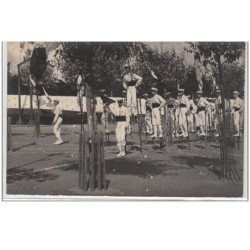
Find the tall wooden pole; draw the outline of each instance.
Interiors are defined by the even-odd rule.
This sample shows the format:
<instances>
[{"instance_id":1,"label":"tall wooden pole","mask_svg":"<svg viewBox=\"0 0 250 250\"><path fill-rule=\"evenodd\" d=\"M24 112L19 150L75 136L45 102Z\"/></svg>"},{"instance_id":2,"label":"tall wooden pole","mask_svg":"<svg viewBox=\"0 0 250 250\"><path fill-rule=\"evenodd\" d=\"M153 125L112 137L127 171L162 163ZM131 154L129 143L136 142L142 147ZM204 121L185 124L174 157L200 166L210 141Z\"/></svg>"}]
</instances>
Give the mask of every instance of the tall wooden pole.
<instances>
[{"instance_id":1,"label":"tall wooden pole","mask_svg":"<svg viewBox=\"0 0 250 250\"><path fill-rule=\"evenodd\" d=\"M22 121L22 115L21 100L21 84L20 69L20 65L17 65L18 71L18 104L19 114L19 118L17 124L18 125L24 125Z\"/></svg>"},{"instance_id":2,"label":"tall wooden pole","mask_svg":"<svg viewBox=\"0 0 250 250\"><path fill-rule=\"evenodd\" d=\"M32 126L34 125L33 112L33 97L31 83L29 83L30 97L30 119L28 124L28 128L30 126Z\"/></svg>"}]
</instances>

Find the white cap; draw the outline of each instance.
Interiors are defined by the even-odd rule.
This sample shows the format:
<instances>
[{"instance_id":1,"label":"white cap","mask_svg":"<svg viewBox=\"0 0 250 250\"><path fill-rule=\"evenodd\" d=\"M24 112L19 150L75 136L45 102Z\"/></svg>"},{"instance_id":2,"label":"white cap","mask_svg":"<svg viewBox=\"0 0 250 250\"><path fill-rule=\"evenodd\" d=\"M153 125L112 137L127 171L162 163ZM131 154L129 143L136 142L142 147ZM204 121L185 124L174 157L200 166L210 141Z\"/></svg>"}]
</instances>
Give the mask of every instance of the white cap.
<instances>
[{"instance_id":1,"label":"white cap","mask_svg":"<svg viewBox=\"0 0 250 250\"><path fill-rule=\"evenodd\" d=\"M154 87L152 87L151 90L154 91L158 92L158 89Z\"/></svg>"}]
</instances>

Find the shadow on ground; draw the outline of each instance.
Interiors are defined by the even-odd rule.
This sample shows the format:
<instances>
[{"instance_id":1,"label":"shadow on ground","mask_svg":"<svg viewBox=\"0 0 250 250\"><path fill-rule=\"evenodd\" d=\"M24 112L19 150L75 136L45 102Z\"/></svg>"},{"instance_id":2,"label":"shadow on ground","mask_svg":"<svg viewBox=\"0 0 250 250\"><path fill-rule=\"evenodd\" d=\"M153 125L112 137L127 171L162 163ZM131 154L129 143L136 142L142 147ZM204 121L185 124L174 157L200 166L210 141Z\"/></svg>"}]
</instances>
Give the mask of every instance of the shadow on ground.
<instances>
[{"instance_id":1,"label":"shadow on ground","mask_svg":"<svg viewBox=\"0 0 250 250\"><path fill-rule=\"evenodd\" d=\"M39 182L44 182L50 180L54 180L58 178L59 176L60 175L52 174L51 174L46 171L35 171L35 173L33 169L18 169L13 173L8 175L7 178L7 182L8 184L12 183L16 181L25 180L35 180Z\"/></svg>"},{"instance_id":2,"label":"shadow on ground","mask_svg":"<svg viewBox=\"0 0 250 250\"><path fill-rule=\"evenodd\" d=\"M131 175L138 176L143 178L147 178L151 176L160 175L166 176L168 175L172 175L174 174L167 171L171 170L186 169L186 167L184 166L176 166L169 164L166 163L166 161L160 160L156 161L148 160L137 161L133 159L125 158L121 159L117 158L118 159L112 159L106 160L106 173L108 174ZM175 175L177 175L176 172Z\"/></svg>"}]
</instances>

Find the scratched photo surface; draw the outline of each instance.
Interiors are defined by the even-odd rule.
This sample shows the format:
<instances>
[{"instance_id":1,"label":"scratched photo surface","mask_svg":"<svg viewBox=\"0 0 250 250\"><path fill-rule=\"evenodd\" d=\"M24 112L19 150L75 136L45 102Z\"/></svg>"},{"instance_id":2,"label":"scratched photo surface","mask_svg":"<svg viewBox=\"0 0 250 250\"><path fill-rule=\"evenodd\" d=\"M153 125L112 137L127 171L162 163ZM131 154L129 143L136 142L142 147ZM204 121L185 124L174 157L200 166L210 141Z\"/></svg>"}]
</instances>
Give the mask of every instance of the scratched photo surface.
<instances>
[{"instance_id":1,"label":"scratched photo surface","mask_svg":"<svg viewBox=\"0 0 250 250\"><path fill-rule=\"evenodd\" d=\"M3 170L6 178L5 197L18 197L22 195L38 198L45 195L63 197L110 196L121 197L208 198L242 198L246 168L243 156L245 146L243 137L247 133L245 124L246 116L245 74L247 70L246 49L246 42L29 42L8 42L6 46L7 60L5 64L7 77L6 105L3 107L7 110L6 131L6 163Z\"/></svg>"}]
</instances>

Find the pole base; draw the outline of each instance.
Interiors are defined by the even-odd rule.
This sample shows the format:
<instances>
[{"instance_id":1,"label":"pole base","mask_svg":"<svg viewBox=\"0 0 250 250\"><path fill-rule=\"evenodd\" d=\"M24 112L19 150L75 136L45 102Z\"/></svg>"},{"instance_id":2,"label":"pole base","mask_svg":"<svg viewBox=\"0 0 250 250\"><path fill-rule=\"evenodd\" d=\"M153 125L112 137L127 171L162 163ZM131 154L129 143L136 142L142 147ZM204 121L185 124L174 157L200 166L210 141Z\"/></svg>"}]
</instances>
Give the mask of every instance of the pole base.
<instances>
[{"instance_id":1,"label":"pole base","mask_svg":"<svg viewBox=\"0 0 250 250\"><path fill-rule=\"evenodd\" d=\"M34 120L32 119L31 118L27 125L27 127L34 126L35 124Z\"/></svg>"},{"instance_id":2,"label":"pole base","mask_svg":"<svg viewBox=\"0 0 250 250\"><path fill-rule=\"evenodd\" d=\"M24 123L23 123L21 118L20 117L18 121L17 121L16 125L24 125Z\"/></svg>"}]
</instances>

